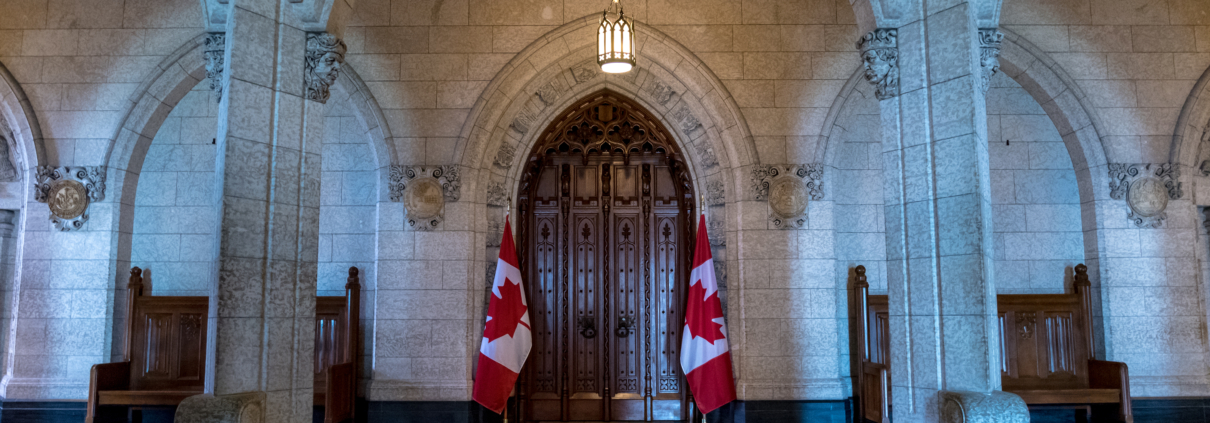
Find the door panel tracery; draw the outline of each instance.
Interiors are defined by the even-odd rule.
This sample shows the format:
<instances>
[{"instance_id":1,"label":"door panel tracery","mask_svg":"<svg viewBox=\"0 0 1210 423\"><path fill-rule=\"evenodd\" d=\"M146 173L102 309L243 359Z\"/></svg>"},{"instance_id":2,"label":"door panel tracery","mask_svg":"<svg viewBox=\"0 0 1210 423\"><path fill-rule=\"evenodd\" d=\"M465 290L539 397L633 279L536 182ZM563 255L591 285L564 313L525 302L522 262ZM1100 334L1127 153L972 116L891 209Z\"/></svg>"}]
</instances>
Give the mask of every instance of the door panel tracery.
<instances>
[{"instance_id":1,"label":"door panel tracery","mask_svg":"<svg viewBox=\"0 0 1210 423\"><path fill-rule=\"evenodd\" d=\"M676 287L685 285L692 246L693 189L672 138L643 108L613 93L601 92L570 108L548 127L529 159L519 193L518 216L523 271L532 282L529 287L531 314L534 318L534 346L519 386L521 421L680 420L687 418L686 396L678 355L684 298Z\"/></svg>"}]
</instances>

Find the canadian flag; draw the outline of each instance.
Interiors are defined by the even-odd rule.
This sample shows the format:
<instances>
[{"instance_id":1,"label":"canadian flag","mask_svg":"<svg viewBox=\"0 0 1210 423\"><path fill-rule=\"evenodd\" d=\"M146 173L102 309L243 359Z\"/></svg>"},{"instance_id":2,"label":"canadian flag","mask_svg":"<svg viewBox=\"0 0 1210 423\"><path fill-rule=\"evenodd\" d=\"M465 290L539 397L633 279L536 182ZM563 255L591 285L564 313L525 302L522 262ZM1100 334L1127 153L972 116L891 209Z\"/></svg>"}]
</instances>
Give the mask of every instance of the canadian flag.
<instances>
[{"instance_id":1,"label":"canadian flag","mask_svg":"<svg viewBox=\"0 0 1210 423\"><path fill-rule=\"evenodd\" d=\"M502 414L510 394L532 346L532 337L527 306L522 287L522 280L510 225L506 219L505 228L492 289L473 387L473 399L492 411Z\"/></svg>"},{"instance_id":2,"label":"canadian flag","mask_svg":"<svg viewBox=\"0 0 1210 423\"><path fill-rule=\"evenodd\" d=\"M686 318L681 347L681 365L700 410L704 413L708 413L737 398L725 326L708 238L704 214L699 221L697 239L686 308Z\"/></svg>"}]
</instances>

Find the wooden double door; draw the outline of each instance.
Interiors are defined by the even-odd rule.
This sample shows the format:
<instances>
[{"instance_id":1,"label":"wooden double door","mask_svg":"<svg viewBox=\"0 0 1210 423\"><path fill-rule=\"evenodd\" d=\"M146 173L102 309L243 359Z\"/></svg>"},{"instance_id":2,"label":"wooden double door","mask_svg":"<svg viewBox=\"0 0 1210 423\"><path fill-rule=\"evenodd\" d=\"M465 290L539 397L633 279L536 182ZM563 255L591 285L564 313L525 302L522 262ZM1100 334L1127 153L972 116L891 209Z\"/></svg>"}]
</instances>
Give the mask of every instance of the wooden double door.
<instances>
[{"instance_id":1,"label":"wooden double door","mask_svg":"<svg viewBox=\"0 0 1210 423\"><path fill-rule=\"evenodd\" d=\"M688 390L679 364L684 298L692 250L693 194L682 167L664 150L625 153L550 152L531 162L528 188L523 191L520 205L522 230L522 265L527 277L534 345L519 385L521 421L681 420L688 418Z\"/></svg>"}]
</instances>

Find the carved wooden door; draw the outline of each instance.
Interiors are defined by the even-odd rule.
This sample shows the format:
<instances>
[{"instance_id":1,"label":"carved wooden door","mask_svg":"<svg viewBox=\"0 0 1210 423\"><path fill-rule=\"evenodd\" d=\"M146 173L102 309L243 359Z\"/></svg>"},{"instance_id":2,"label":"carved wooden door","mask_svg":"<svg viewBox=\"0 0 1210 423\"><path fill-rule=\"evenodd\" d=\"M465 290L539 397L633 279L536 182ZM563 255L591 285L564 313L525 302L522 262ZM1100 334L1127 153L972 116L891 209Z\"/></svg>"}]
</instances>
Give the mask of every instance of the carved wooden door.
<instances>
[{"instance_id":1,"label":"carved wooden door","mask_svg":"<svg viewBox=\"0 0 1210 423\"><path fill-rule=\"evenodd\" d=\"M680 334L684 318L682 312L692 244L693 191L665 132L645 119L645 111L613 95L604 94L573 108L568 118L553 125L555 135L532 156L521 194L520 214L523 270L527 277L534 344L519 388L523 421L685 420L687 392L679 367Z\"/></svg>"}]
</instances>

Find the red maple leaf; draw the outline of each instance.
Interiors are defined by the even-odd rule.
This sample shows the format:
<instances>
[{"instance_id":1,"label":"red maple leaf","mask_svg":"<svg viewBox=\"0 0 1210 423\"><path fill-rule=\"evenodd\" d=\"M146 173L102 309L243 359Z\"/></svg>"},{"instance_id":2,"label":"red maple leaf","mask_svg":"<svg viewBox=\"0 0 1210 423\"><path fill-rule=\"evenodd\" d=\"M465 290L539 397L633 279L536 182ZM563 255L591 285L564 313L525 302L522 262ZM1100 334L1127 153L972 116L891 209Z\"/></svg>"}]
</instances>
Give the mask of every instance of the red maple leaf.
<instances>
[{"instance_id":1,"label":"red maple leaf","mask_svg":"<svg viewBox=\"0 0 1210 423\"><path fill-rule=\"evenodd\" d=\"M486 324L484 335L491 342L506 335L513 336L519 324L528 327L522 320L528 308L523 302L519 284L514 283L506 278L504 284L499 289L500 297L491 298L487 315L492 318Z\"/></svg>"},{"instance_id":2,"label":"red maple leaf","mask_svg":"<svg viewBox=\"0 0 1210 423\"><path fill-rule=\"evenodd\" d=\"M721 304L717 290L707 298L704 284L700 281L689 288L686 315L686 324L692 336L702 338L712 344L717 340L726 338L721 329L723 325L714 321L714 319L723 317Z\"/></svg>"}]
</instances>

